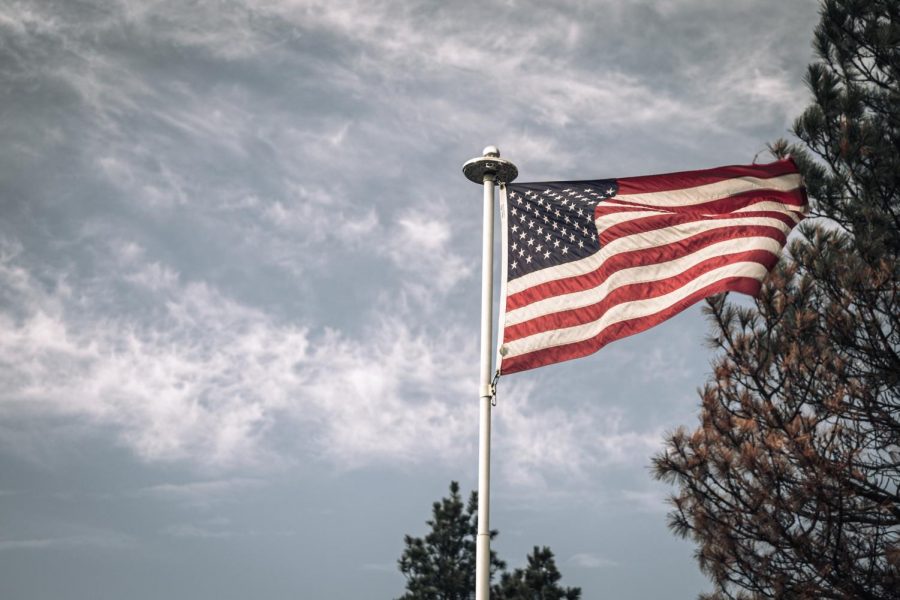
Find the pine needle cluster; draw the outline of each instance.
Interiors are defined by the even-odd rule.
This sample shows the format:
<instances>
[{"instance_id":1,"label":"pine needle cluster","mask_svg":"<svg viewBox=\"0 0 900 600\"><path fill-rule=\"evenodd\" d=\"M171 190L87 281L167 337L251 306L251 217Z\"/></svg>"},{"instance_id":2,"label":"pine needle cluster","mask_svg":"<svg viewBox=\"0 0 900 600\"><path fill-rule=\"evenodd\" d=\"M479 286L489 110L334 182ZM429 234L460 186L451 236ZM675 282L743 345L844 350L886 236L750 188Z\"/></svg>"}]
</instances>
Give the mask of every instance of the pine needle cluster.
<instances>
[{"instance_id":1,"label":"pine needle cluster","mask_svg":"<svg viewBox=\"0 0 900 600\"><path fill-rule=\"evenodd\" d=\"M814 211L751 307L734 304L722 296L711 299L705 308L713 326L709 344L718 351L711 378L703 388L700 424L694 431L680 429L668 437L666 450L654 460L656 476L677 485L670 517L673 530L697 543L697 559L716 587L708 599L895 599L900 589L900 4L894 0L826 0L813 43L819 60L808 68L806 80L814 100L792 127L799 143L777 142L769 148L777 156L793 155L804 176Z\"/></svg>"}]
</instances>

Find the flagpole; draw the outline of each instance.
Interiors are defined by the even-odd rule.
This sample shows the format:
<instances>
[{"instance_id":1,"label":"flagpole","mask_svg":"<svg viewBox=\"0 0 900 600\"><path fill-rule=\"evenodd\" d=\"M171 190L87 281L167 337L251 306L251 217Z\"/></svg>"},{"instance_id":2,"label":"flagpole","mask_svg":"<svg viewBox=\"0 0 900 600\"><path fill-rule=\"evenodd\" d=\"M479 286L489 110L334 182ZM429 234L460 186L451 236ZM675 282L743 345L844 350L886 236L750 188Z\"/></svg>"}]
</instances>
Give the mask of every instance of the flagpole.
<instances>
[{"instance_id":1,"label":"flagpole","mask_svg":"<svg viewBox=\"0 0 900 600\"><path fill-rule=\"evenodd\" d=\"M482 277L481 331L479 395L480 400L479 435L478 528L476 542L476 600L490 600L490 461L492 380L492 342L494 191L495 183L507 183L515 179L518 174L517 168L510 162L500 158L499 149L495 146L487 146L483 151L483 156L472 159L463 165L463 172L469 180L483 185L484 192L483 213Z\"/></svg>"}]
</instances>

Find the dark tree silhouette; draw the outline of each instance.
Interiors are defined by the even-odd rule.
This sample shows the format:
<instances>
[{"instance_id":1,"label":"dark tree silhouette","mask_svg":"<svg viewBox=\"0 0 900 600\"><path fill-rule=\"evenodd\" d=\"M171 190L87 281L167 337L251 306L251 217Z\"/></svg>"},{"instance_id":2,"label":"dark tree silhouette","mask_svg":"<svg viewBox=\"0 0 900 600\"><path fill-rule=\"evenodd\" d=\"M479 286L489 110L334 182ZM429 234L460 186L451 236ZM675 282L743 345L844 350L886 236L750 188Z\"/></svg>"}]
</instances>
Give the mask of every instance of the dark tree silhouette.
<instances>
[{"instance_id":1,"label":"dark tree silhouette","mask_svg":"<svg viewBox=\"0 0 900 600\"><path fill-rule=\"evenodd\" d=\"M398 562L400 570L406 577L406 593L398 600L471 600L475 595L477 515L477 493L472 491L467 505L463 504L458 482L450 483L450 496L433 503L429 534L422 538L405 535L405 548ZM581 592L579 588L561 588L558 583L561 578L550 549L535 547L525 569L517 569L512 573L502 573L501 583L492 587L491 597L497 600L579 600ZM504 569L506 565L491 550L491 578ZM497 531L491 530L491 540L495 538Z\"/></svg>"},{"instance_id":2,"label":"dark tree silhouette","mask_svg":"<svg viewBox=\"0 0 900 600\"><path fill-rule=\"evenodd\" d=\"M789 257L778 265L751 308L730 303L722 296L708 300L706 311L714 325L710 345L719 350L712 378L702 391L701 424L692 432L678 430L669 437L666 450L654 460L657 476L678 485L670 517L673 530L696 541L699 566L713 580L716 590L705 598L894 599L900 597L900 258L900 3L896 0L826 0L813 42L819 60L808 67L807 80L814 101L793 126L800 143L776 142L771 149L776 156L793 155L804 175L816 218L805 222L789 248Z\"/></svg>"},{"instance_id":3,"label":"dark tree silhouette","mask_svg":"<svg viewBox=\"0 0 900 600\"><path fill-rule=\"evenodd\" d=\"M406 592L399 600L468 600L474 596L475 584L475 556L477 529L477 493L472 491L467 506L463 504L458 483L454 481L450 485L450 496L434 503L432 509L432 519L427 522L431 529L423 539L406 535L404 539L406 547L398 562L400 571L407 577ZM491 550L491 577L506 566ZM491 530L491 540L497 535L497 531Z\"/></svg>"},{"instance_id":4,"label":"dark tree silhouette","mask_svg":"<svg viewBox=\"0 0 900 600\"><path fill-rule=\"evenodd\" d=\"M556 566L553 553L548 547L539 548L535 546L533 552L527 557L528 565L523 569L517 569L511 573L504 573L499 584L492 590L492 597L498 600L579 600L581 596L581 588L562 587L559 583L561 576Z\"/></svg>"}]
</instances>

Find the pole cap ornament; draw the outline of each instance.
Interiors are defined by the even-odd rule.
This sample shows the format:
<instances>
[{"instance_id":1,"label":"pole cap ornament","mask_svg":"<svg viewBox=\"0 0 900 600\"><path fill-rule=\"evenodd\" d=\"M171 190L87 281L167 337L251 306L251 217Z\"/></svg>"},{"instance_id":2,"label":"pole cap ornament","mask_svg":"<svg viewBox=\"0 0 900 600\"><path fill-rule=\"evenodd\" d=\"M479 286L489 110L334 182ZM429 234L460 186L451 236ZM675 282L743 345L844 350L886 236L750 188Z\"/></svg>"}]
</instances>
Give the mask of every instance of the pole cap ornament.
<instances>
[{"instance_id":1,"label":"pole cap ornament","mask_svg":"<svg viewBox=\"0 0 900 600\"><path fill-rule=\"evenodd\" d=\"M500 158L500 151L496 146L490 145L483 149L483 156L469 160L464 164L462 169L465 176L471 181L478 184L483 184L486 176L492 176L497 183L508 183L516 179L518 171L514 164L506 160Z\"/></svg>"}]
</instances>

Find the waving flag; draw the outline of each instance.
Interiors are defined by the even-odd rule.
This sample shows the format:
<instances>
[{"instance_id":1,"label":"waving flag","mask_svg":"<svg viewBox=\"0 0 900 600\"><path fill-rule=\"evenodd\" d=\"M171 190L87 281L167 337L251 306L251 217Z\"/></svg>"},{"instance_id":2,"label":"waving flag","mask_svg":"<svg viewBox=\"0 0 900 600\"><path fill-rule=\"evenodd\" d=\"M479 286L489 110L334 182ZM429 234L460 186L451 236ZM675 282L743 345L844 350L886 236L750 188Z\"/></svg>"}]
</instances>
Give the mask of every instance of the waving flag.
<instances>
[{"instance_id":1,"label":"waving flag","mask_svg":"<svg viewBox=\"0 0 900 600\"><path fill-rule=\"evenodd\" d=\"M765 165L735 166L651 176L601 180L509 184L500 196L503 239L503 271L500 328L500 372L506 374L585 356L614 340L643 331L667 319L705 297L729 290L755 295L768 271L773 267L791 229L806 215L806 194L794 161L788 159Z\"/></svg>"}]
</instances>

